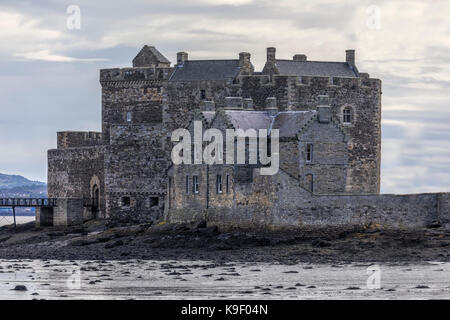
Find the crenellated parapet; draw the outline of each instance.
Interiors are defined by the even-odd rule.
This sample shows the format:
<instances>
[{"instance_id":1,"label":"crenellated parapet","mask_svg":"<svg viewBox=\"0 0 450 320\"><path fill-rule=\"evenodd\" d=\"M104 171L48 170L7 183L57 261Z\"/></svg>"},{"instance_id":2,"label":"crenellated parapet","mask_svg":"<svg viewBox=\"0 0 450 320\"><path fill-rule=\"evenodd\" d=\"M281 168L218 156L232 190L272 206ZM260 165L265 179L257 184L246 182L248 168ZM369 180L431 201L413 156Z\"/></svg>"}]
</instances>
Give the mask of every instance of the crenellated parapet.
<instances>
[{"instance_id":1,"label":"crenellated parapet","mask_svg":"<svg viewBox=\"0 0 450 320\"><path fill-rule=\"evenodd\" d=\"M100 70L100 82L102 85L108 85L113 84L117 82L137 82L142 83L149 82L147 83L163 82L168 80L170 76L174 69L170 67L135 67L133 68L120 68L104 69Z\"/></svg>"},{"instance_id":2,"label":"crenellated parapet","mask_svg":"<svg viewBox=\"0 0 450 320\"><path fill-rule=\"evenodd\" d=\"M85 147L101 145L102 143L102 132L82 131L63 131L61 132L57 132L57 148L60 149L70 148Z\"/></svg>"}]
</instances>

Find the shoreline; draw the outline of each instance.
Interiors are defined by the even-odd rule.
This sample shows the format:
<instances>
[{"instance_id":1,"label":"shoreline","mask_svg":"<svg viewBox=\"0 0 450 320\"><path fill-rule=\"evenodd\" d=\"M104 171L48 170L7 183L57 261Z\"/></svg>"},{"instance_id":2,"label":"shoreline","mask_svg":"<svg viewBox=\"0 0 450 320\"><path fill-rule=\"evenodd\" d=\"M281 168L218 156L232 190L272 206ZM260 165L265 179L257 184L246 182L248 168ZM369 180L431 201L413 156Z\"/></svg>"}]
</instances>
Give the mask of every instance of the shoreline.
<instances>
[{"instance_id":1,"label":"shoreline","mask_svg":"<svg viewBox=\"0 0 450 320\"><path fill-rule=\"evenodd\" d=\"M397 262L424 262L431 261L450 262L450 232L442 228L414 230L389 230L350 228L335 228L307 229L287 231L219 230L215 227L207 227L203 224L194 225L180 224L173 225L167 224L116 225L109 221L98 220L87 222L82 225L65 228L36 228L33 222L19 225L16 230L11 226L0 227L0 258L5 259L103 260L127 260L132 259L155 260L203 260L214 261L219 264L231 262L263 262L287 264L306 263Z\"/></svg>"}]
</instances>

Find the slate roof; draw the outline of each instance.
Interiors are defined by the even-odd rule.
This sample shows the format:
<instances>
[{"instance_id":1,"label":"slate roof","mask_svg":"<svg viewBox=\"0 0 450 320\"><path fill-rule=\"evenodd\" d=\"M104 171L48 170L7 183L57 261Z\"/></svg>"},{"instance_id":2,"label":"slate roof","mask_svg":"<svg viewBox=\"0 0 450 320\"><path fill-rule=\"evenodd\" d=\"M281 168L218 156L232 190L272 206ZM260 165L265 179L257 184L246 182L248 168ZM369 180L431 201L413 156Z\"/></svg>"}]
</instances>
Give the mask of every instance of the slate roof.
<instances>
[{"instance_id":1,"label":"slate roof","mask_svg":"<svg viewBox=\"0 0 450 320\"><path fill-rule=\"evenodd\" d=\"M235 129L239 129L246 130L252 128L256 130L261 129L279 129L279 137L290 137L295 138L297 134L317 113L315 110L307 111L291 111L279 112L275 116L271 116L266 111L261 111L231 110L224 110L225 114Z\"/></svg>"},{"instance_id":2,"label":"slate roof","mask_svg":"<svg viewBox=\"0 0 450 320\"><path fill-rule=\"evenodd\" d=\"M315 111L293 111L279 112L276 116L272 125L272 129L279 129L279 137L296 137L299 130L303 128L305 124L309 121L315 116L317 112Z\"/></svg>"},{"instance_id":3,"label":"slate roof","mask_svg":"<svg viewBox=\"0 0 450 320\"><path fill-rule=\"evenodd\" d=\"M310 61L277 60L276 61L276 66L281 76L282 75L307 76L320 76L343 77L357 77L357 75L347 62L332 62Z\"/></svg>"},{"instance_id":4,"label":"slate roof","mask_svg":"<svg viewBox=\"0 0 450 320\"><path fill-rule=\"evenodd\" d=\"M261 129L269 129L273 119L268 113L261 111L251 111L229 110L225 110L224 112L232 124L235 129L239 129L246 130L252 128L256 130Z\"/></svg>"},{"instance_id":5,"label":"slate roof","mask_svg":"<svg viewBox=\"0 0 450 320\"><path fill-rule=\"evenodd\" d=\"M170 82L181 81L215 80L234 80L240 71L239 60L234 60L191 60L185 61L183 65L176 67L169 80Z\"/></svg>"},{"instance_id":6,"label":"slate roof","mask_svg":"<svg viewBox=\"0 0 450 320\"><path fill-rule=\"evenodd\" d=\"M155 60L160 63L165 63L170 64L170 61L163 55L153 46L151 46L145 45L139 52L133 60L133 63L136 63L145 65L150 61Z\"/></svg>"}]
</instances>

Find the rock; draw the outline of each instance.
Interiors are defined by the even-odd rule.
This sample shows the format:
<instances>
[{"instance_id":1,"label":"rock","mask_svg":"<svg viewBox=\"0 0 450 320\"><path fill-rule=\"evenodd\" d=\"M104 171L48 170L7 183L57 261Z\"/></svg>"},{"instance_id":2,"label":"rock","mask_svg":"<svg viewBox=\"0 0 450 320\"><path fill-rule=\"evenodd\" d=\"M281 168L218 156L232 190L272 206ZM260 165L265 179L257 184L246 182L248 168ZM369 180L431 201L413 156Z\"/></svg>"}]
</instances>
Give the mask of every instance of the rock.
<instances>
[{"instance_id":1,"label":"rock","mask_svg":"<svg viewBox=\"0 0 450 320\"><path fill-rule=\"evenodd\" d=\"M122 246L124 244L122 240L117 240L111 243L107 243L105 246L106 249L114 248L115 247Z\"/></svg>"},{"instance_id":2,"label":"rock","mask_svg":"<svg viewBox=\"0 0 450 320\"><path fill-rule=\"evenodd\" d=\"M206 228L207 226L207 224L205 220L203 220L201 221L196 224L195 223L195 228L199 229L200 228Z\"/></svg>"},{"instance_id":3,"label":"rock","mask_svg":"<svg viewBox=\"0 0 450 320\"><path fill-rule=\"evenodd\" d=\"M28 290L26 286L22 285L16 285L14 289L11 290L20 291L26 291Z\"/></svg>"}]
</instances>

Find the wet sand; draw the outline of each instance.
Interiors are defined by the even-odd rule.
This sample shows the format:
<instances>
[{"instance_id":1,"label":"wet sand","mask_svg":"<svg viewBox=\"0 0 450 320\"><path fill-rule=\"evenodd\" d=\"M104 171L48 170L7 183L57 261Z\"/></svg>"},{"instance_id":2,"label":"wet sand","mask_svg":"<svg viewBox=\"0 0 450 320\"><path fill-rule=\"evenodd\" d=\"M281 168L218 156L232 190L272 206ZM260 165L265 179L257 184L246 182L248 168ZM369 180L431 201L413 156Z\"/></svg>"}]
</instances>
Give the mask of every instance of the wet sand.
<instances>
[{"instance_id":1,"label":"wet sand","mask_svg":"<svg viewBox=\"0 0 450 320\"><path fill-rule=\"evenodd\" d=\"M102 261L10 260L0 260L0 299L450 299L450 263L429 262L420 264L396 263L380 264L381 276L381 289L368 289L367 284L367 267L371 264L305 264L285 265L269 263L230 263L219 265L212 261L154 261L148 260ZM11 290L20 284L26 287L26 291Z\"/></svg>"}]
</instances>

